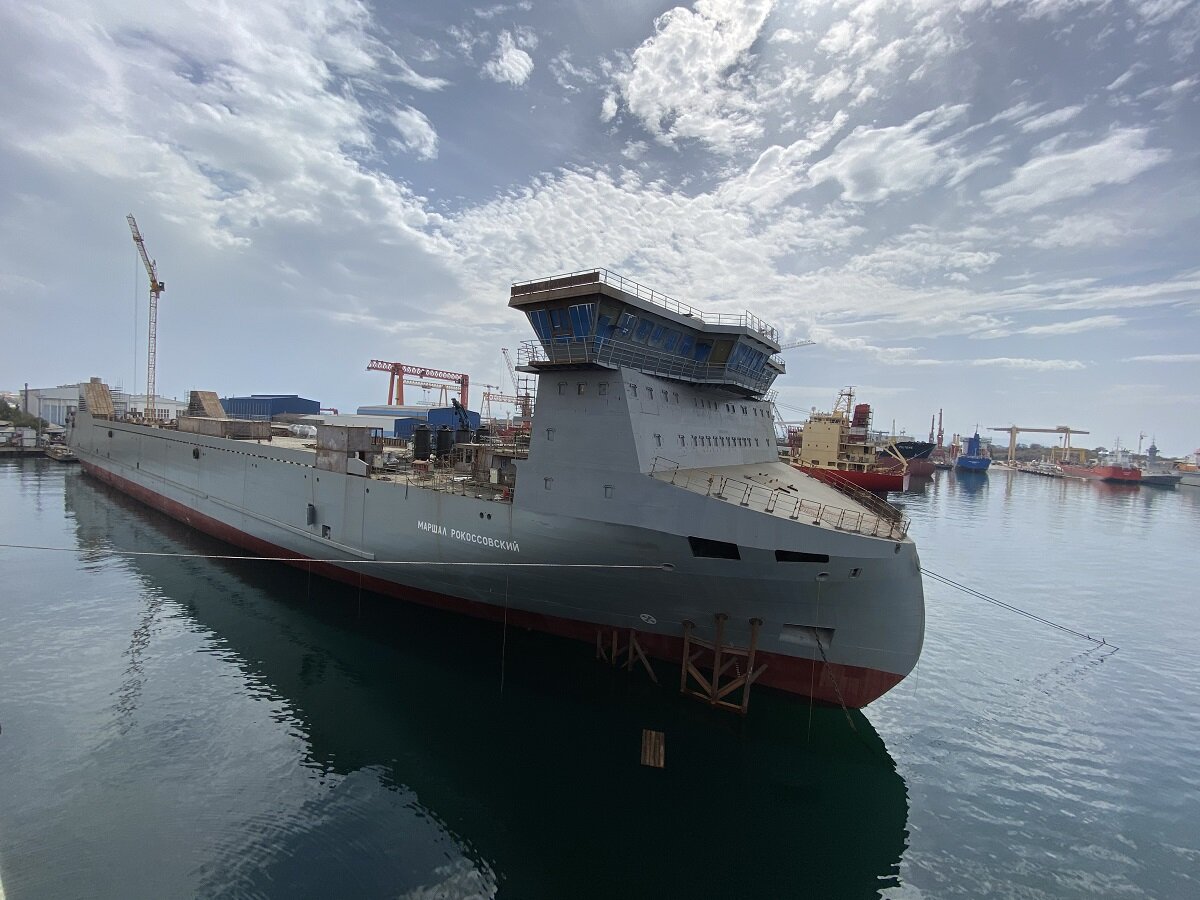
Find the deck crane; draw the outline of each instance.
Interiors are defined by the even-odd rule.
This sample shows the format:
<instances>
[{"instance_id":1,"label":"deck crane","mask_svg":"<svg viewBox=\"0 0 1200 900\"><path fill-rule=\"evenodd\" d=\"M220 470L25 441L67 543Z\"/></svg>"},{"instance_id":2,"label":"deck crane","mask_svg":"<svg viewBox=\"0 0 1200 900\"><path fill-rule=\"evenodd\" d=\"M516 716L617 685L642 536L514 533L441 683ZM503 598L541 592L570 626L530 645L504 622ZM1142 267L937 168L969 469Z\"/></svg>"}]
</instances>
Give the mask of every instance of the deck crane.
<instances>
[{"instance_id":1,"label":"deck crane","mask_svg":"<svg viewBox=\"0 0 1200 900\"><path fill-rule=\"evenodd\" d=\"M157 309L159 296L165 289L165 283L159 280L156 267L156 262L149 257L141 234L133 214L128 214L127 219L133 239L149 278L150 296L148 334L146 399L144 411L145 418L153 424L157 420L155 407L156 381L156 345Z\"/></svg>"},{"instance_id":2,"label":"deck crane","mask_svg":"<svg viewBox=\"0 0 1200 900\"><path fill-rule=\"evenodd\" d=\"M465 374L430 368L419 367L401 363L372 359L367 366L367 371L387 371L390 375L388 405L404 405L404 376L409 375L424 379L430 379L458 385L460 389L460 401L464 406L468 406L469 377Z\"/></svg>"}]
</instances>

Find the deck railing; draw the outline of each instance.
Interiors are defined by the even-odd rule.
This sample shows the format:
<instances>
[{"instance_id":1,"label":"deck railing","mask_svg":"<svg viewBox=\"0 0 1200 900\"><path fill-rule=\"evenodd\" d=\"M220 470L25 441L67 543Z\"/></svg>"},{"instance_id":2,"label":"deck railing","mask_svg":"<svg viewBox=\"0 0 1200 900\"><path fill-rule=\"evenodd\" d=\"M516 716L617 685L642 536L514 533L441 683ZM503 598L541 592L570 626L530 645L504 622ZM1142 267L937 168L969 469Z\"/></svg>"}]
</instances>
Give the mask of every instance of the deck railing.
<instances>
[{"instance_id":1,"label":"deck railing","mask_svg":"<svg viewBox=\"0 0 1200 900\"><path fill-rule=\"evenodd\" d=\"M693 317L706 324L741 326L751 330L778 344L778 330L747 311L740 314L707 313L603 268L598 268L512 283L511 296L524 296L542 291L580 284L599 283L609 285L627 294L683 316Z\"/></svg>"},{"instance_id":2,"label":"deck railing","mask_svg":"<svg viewBox=\"0 0 1200 900\"><path fill-rule=\"evenodd\" d=\"M836 529L877 537L899 540L905 538L910 522L890 506L896 517L861 509L849 509L797 496L787 487L775 488L696 469L683 469L673 460L663 457L655 457L649 475L690 491L769 514L783 516L794 521L806 521L816 525L824 524Z\"/></svg>"}]
</instances>

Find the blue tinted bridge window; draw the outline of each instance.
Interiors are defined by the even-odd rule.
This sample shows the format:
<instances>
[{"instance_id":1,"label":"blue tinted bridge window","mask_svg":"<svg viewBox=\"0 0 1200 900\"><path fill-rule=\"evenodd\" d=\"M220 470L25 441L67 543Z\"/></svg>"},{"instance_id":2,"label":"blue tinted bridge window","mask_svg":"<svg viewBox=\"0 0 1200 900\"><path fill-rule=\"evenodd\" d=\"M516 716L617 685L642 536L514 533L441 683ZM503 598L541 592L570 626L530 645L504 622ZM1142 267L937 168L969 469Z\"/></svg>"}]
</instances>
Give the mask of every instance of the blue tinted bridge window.
<instances>
[{"instance_id":1,"label":"blue tinted bridge window","mask_svg":"<svg viewBox=\"0 0 1200 900\"><path fill-rule=\"evenodd\" d=\"M591 334L592 330L592 320L596 304L577 304L569 308L572 332L575 337L581 338Z\"/></svg>"}]
</instances>

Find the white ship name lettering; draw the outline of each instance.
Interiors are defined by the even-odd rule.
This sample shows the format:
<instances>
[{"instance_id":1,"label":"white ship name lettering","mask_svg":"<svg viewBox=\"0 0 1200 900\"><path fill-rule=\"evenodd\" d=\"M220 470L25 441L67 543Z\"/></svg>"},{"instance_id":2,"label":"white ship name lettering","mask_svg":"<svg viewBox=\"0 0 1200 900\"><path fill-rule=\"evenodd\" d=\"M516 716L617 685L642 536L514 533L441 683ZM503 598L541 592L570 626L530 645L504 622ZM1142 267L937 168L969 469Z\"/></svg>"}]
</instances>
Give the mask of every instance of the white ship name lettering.
<instances>
[{"instance_id":1,"label":"white ship name lettering","mask_svg":"<svg viewBox=\"0 0 1200 900\"><path fill-rule=\"evenodd\" d=\"M417 520L417 528L444 537L449 537L455 540L477 544L510 552L519 553L519 543L515 541L503 540L456 529L448 529L443 525Z\"/></svg>"}]
</instances>

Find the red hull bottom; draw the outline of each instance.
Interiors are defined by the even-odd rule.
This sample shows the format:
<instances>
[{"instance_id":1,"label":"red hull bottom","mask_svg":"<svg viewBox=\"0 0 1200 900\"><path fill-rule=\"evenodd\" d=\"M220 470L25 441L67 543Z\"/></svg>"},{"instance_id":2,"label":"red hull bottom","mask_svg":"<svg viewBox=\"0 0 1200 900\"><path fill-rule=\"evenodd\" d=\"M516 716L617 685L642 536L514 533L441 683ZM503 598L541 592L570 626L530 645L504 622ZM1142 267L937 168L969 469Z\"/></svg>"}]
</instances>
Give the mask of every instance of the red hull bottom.
<instances>
[{"instance_id":1,"label":"red hull bottom","mask_svg":"<svg viewBox=\"0 0 1200 900\"><path fill-rule=\"evenodd\" d=\"M868 491L877 492L902 491L908 488L908 473L885 471L866 471L840 470L795 466L802 471L826 483L835 484L838 480L846 481Z\"/></svg>"},{"instance_id":2,"label":"red hull bottom","mask_svg":"<svg viewBox=\"0 0 1200 900\"><path fill-rule=\"evenodd\" d=\"M1141 482L1141 473L1140 469L1117 466L1099 466L1089 467L1062 465L1063 472L1067 475L1116 483L1127 483L1136 484Z\"/></svg>"},{"instance_id":3,"label":"red hull bottom","mask_svg":"<svg viewBox=\"0 0 1200 900\"><path fill-rule=\"evenodd\" d=\"M519 627L593 643L598 631L608 627L599 624L512 609L505 610L493 605L414 588L319 562L250 535L85 461L81 468L91 476L189 526L259 556L287 557L286 563L321 576L381 594L494 621L504 620ZM861 709L903 680L903 675L861 667L815 661L759 650L755 660L768 666L757 683L828 704ZM683 638L638 631L638 641L648 655L678 666L682 656Z\"/></svg>"},{"instance_id":4,"label":"red hull bottom","mask_svg":"<svg viewBox=\"0 0 1200 900\"><path fill-rule=\"evenodd\" d=\"M906 470L909 475L921 477L934 475L936 468L932 460L926 458L907 460ZM880 458L878 463L879 467L893 474L901 473L903 471L900 462L892 458Z\"/></svg>"}]
</instances>

